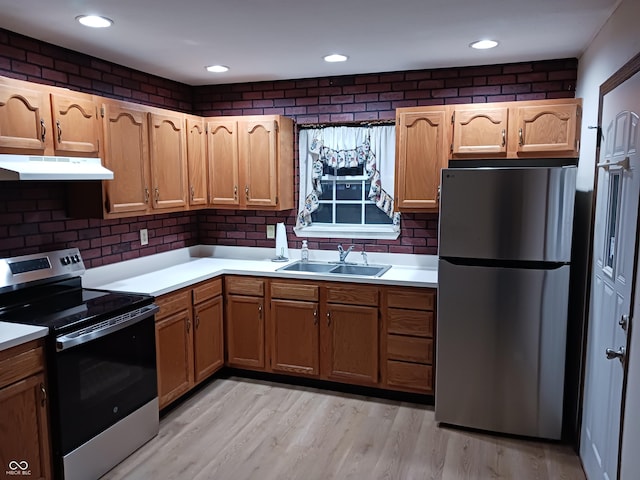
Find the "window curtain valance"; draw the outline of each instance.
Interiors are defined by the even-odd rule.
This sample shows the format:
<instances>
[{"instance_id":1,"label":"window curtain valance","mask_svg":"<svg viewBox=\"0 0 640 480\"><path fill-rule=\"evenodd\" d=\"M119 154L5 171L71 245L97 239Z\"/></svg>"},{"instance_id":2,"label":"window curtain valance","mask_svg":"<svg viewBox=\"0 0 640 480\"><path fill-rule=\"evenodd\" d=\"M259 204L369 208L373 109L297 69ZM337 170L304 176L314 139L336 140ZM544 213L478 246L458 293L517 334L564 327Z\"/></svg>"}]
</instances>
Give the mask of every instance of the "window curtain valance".
<instances>
[{"instance_id":1,"label":"window curtain valance","mask_svg":"<svg viewBox=\"0 0 640 480\"><path fill-rule=\"evenodd\" d=\"M367 196L372 201L393 220L393 224L399 232L400 212L394 212L393 194L395 167L395 126L385 126L347 127L342 126L300 130L299 143L300 178L300 210L298 214L296 228L312 225L311 214L319 207L319 198L322 194L321 179L325 165L336 168L354 167L362 165L371 185Z\"/></svg>"}]
</instances>

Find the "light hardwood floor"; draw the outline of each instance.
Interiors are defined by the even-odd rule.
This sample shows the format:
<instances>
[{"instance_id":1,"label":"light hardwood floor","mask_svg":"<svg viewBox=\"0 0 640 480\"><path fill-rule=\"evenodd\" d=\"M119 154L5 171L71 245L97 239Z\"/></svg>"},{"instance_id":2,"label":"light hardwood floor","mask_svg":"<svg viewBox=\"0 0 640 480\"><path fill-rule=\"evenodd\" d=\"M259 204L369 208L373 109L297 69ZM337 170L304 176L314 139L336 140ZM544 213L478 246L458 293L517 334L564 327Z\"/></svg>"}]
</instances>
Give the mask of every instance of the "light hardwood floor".
<instances>
[{"instance_id":1,"label":"light hardwood floor","mask_svg":"<svg viewBox=\"0 0 640 480\"><path fill-rule=\"evenodd\" d=\"M227 379L217 379L178 406L161 419L159 435L105 475L103 479L152 480L205 480L285 479L306 480L344 479L365 480L376 479L483 480L487 479L540 480L585 480L577 455L568 446L534 441L527 441L438 427L434 420L433 407L241 378L232 377Z\"/></svg>"}]
</instances>

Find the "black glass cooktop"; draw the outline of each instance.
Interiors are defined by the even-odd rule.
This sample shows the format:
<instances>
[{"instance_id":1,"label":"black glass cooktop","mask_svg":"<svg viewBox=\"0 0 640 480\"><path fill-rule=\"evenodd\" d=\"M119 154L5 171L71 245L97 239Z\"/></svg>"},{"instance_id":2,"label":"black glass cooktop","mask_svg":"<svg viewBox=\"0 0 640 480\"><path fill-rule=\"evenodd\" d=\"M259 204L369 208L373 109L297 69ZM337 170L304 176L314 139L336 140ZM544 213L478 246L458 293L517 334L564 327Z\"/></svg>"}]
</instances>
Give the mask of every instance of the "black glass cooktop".
<instances>
[{"instance_id":1,"label":"black glass cooktop","mask_svg":"<svg viewBox=\"0 0 640 480\"><path fill-rule=\"evenodd\" d=\"M28 324L48 327L55 333L62 333L78 327L104 320L111 316L117 315L133 308L137 308L153 302L153 296L133 293L123 293L81 288L79 281L73 280L53 284L37 286L0 295L0 321Z\"/></svg>"}]
</instances>

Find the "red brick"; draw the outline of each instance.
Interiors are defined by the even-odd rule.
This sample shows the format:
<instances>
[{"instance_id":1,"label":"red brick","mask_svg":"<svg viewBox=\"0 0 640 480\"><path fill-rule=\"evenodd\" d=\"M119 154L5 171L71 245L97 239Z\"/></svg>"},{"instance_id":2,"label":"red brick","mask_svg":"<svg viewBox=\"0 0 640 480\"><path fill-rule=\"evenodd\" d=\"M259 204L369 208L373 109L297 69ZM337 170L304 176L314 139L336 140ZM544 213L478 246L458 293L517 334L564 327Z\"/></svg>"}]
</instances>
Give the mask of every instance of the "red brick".
<instances>
[{"instance_id":1,"label":"red brick","mask_svg":"<svg viewBox=\"0 0 640 480\"><path fill-rule=\"evenodd\" d=\"M522 73L527 73L533 71L533 67L531 63L522 63L518 64L505 65L503 68L503 74Z\"/></svg>"},{"instance_id":2,"label":"red brick","mask_svg":"<svg viewBox=\"0 0 640 480\"><path fill-rule=\"evenodd\" d=\"M11 63L12 71L36 77L41 77L41 68L36 65L22 62L14 59Z\"/></svg>"},{"instance_id":3,"label":"red brick","mask_svg":"<svg viewBox=\"0 0 640 480\"><path fill-rule=\"evenodd\" d=\"M22 49L0 44L0 55L5 57L17 60L22 61L26 60L26 52Z\"/></svg>"},{"instance_id":4,"label":"red brick","mask_svg":"<svg viewBox=\"0 0 640 480\"><path fill-rule=\"evenodd\" d=\"M534 83L532 86L532 91L535 92L558 91L563 89L563 82L542 82L540 83Z\"/></svg>"},{"instance_id":5,"label":"red brick","mask_svg":"<svg viewBox=\"0 0 640 480\"><path fill-rule=\"evenodd\" d=\"M482 103L480 102L474 102L474 98L468 97L447 97L449 98L445 98L445 104L449 105L454 104L479 103ZM484 97L480 97L483 98L484 100Z\"/></svg>"},{"instance_id":6,"label":"red brick","mask_svg":"<svg viewBox=\"0 0 640 480\"><path fill-rule=\"evenodd\" d=\"M359 104L347 104L342 106L342 113L362 112L366 110L366 104L362 103L357 103Z\"/></svg>"},{"instance_id":7,"label":"red brick","mask_svg":"<svg viewBox=\"0 0 640 480\"><path fill-rule=\"evenodd\" d=\"M453 97L458 96L458 90L456 89L436 89L431 92L432 96L436 98Z\"/></svg>"},{"instance_id":8,"label":"red brick","mask_svg":"<svg viewBox=\"0 0 640 480\"><path fill-rule=\"evenodd\" d=\"M339 114L332 114L330 118L331 122L349 122L354 120L354 115L351 113L343 113Z\"/></svg>"},{"instance_id":9,"label":"red brick","mask_svg":"<svg viewBox=\"0 0 640 480\"><path fill-rule=\"evenodd\" d=\"M501 87L496 85L497 86L485 86L462 88L459 89L459 95L462 96L487 95L496 95L501 93Z\"/></svg>"},{"instance_id":10,"label":"red brick","mask_svg":"<svg viewBox=\"0 0 640 480\"><path fill-rule=\"evenodd\" d=\"M355 102L360 103L375 102L379 100L379 94L375 93L371 93L367 94L355 95L354 100Z\"/></svg>"},{"instance_id":11,"label":"red brick","mask_svg":"<svg viewBox=\"0 0 640 480\"><path fill-rule=\"evenodd\" d=\"M517 76L518 83L539 82L547 80L547 72L536 72L532 73L521 74Z\"/></svg>"},{"instance_id":12,"label":"red brick","mask_svg":"<svg viewBox=\"0 0 640 480\"><path fill-rule=\"evenodd\" d=\"M354 120L357 121L376 120L380 119L377 112L365 112L363 113L356 113L354 116Z\"/></svg>"},{"instance_id":13,"label":"red brick","mask_svg":"<svg viewBox=\"0 0 640 480\"><path fill-rule=\"evenodd\" d=\"M355 85L351 86L344 86L342 90L344 95L345 94L361 94L366 93L367 89L366 85Z\"/></svg>"},{"instance_id":14,"label":"red brick","mask_svg":"<svg viewBox=\"0 0 640 480\"><path fill-rule=\"evenodd\" d=\"M529 93L531 90L531 84L525 84L503 85L501 90L503 94Z\"/></svg>"},{"instance_id":15,"label":"red brick","mask_svg":"<svg viewBox=\"0 0 640 480\"><path fill-rule=\"evenodd\" d=\"M526 94L518 94L515 101L539 100L547 98L546 97L544 93L530 93Z\"/></svg>"},{"instance_id":16,"label":"red brick","mask_svg":"<svg viewBox=\"0 0 640 480\"><path fill-rule=\"evenodd\" d=\"M338 104L353 103L354 99L354 95L337 95L339 96L335 96L331 97L331 103L336 104Z\"/></svg>"}]
</instances>

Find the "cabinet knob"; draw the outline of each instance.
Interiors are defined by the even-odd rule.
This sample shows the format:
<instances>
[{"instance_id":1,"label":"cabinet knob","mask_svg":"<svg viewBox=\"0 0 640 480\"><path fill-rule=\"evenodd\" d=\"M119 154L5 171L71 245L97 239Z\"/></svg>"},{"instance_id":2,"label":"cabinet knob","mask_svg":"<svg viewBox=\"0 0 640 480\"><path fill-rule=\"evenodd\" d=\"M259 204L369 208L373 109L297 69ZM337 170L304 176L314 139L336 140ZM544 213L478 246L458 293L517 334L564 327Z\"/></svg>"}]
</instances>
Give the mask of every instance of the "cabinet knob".
<instances>
[{"instance_id":1,"label":"cabinet knob","mask_svg":"<svg viewBox=\"0 0 640 480\"><path fill-rule=\"evenodd\" d=\"M519 138L519 145L522 146L524 145L523 130L522 128L519 128L518 134Z\"/></svg>"},{"instance_id":2,"label":"cabinet knob","mask_svg":"<svg viewBox=\"0 0 640 480\"><path fill-rule=\"evenodd\" d=\"M191 186L190 189L191 196L191 200L193 201L195 197L195 190L193 186Z\"/></svg>"},{"instance_id":3,"label":"cabinet knob","mask_svg":"<svg viewBox=\"0 0 640 480\"><path fill-rule=\"evenodd\" d=\"M247 202L249 199L249 187L247 186L245 186L245 195Z\"/></svg>"},{"instance_id":4,"label":"cabinet knob","mask_svg":"<svg viewBox=\"0 0 640 480\"><path fill-rule=\"evenodd\" d=\"M144 188L144 196L145 194L144 203L147 204L148 204L149 200L149 190L148 188Z\"/></svg>"},{"instance_id":5,"label":"cabinet knob","mask_svg":"<svg viewBox=\"0 0 640 480\"><path fill-rule=\"evenodd\" d=\"M504 147L506 146L506 130L504 129L503 128L501 133L502 139L502 141L501 146Z\"/></svg>"},{"instance_id":6,"label":"cabinet knob","mask_svg":"<svg viewBox=\"0 0 640 480\"><path fill-rule=\"evenodd\" d=\"M46 137L46 126L43 118L40 119L41 129L41 140L44 144Z\"/></svg>"},{"instance_id":7,"label":"cabinet knob","mask_svg":"<svg viewBox=\"0 0 640 480\"><path fill-rule=\"evenodd\" d=\"M41 401L41 405L44 407L46 405L47 397L47 392L44 383L41 382L40 384L40 388L42 395Z\"/></svg>"},{"instance_id":8,"label":"cabinet knob","mask_svg":"<svg viewBox=\"0 0 640 480\"><path fill-rule=\"evenodd\" d=\"M327 326L330 326L331 322L331 316L330 311L328 311L326 317L327 315Z\"/></svg>"},{"instance_id":9,"label":"cabinet knob","mask_svg":"<svg viewBox=\"0 0 640 480\"><path fill-rule=\"evenodd\" d=\"M262 318L262 311L263 309L262 304L260 304L258 305L259 317Z\"/></svg>"},{"instance_id":10,"label":"cabinet knob","mask_svg":"<svg viewBox=\"0 0 640 480\"><path fill-rule=\"evenodd\" d=\"M155 196L155 202L158 203L159 199L159 188L157 187L156 186L154 190Z\"/></svg>"},{"instance_id":11,"label":"cabinet knob","mask_svg":"<svg viewBox=\"0 0 640 480\"><path fill-rule=\"evenodd\" d=\"M234 200L238 201L238 186L236 185L234 185Z\"/></svg>"},{"instance_id":12,"label":"cabinet knob","mask_svg":"<svg viewBox=\"0 0 640 480\"><path fill-rule=\"evenodd\" d=\"M61 140L62 132L61 125L59 120L56 121L56 122L58 137L58 141L60 144Z\"/></svg>"},{"instance_id":13,"label":"cabinet knob","mask_svg":"<svg viewBox=\"0 0 640 480\"><path fill-rule=\"evenodd\" d=\"M314 319L314 325L317 325L318 323L318 312L316 308L313 313Z\"/></svg>"}]
</instances>

